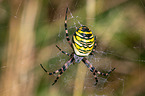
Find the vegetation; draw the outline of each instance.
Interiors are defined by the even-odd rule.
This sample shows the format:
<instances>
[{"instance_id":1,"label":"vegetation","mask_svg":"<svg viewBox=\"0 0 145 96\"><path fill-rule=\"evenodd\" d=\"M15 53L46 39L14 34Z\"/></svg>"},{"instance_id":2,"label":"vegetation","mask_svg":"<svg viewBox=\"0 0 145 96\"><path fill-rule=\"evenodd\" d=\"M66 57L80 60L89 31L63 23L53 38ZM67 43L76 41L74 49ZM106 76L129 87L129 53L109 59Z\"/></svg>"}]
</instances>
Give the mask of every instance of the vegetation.
<instances>
[{"instance_id":1,"label":"vegetation","mask_svg":"<svg viewBox=\"0 0 145 96\"><path fill-rule=\"evenodd\" d=\"M99 95L116 96L145 96L145 75L145 38L144 40L145 32L145 1L141 0L10 0L1 0L0 3L0 96L95 96ZM55 46L56 44L60 46L60 48L69 53L73 52L72 51L67 42L65 37L64 22L65 11L67 7L69 8L68 15L68 27L70 37L76 29L80 24L88 26L93 32L93 34L97 36L97 44L96 52L93 56L89 56L88 59L92 64L97 69L102 72L107 72L115 67L117 69L113 72L107 77L102 76L98 76L99 81L98 85L94 86L95 81L93 76L87 68L83 63L75 64L71 66L65 72L54 86L51 85L57 76L48 76L43 70L40 66L40 64L43 64L47 70L51 72L56 70L63 66L64 63L68 61L69 57L59 52L59 51Z\"/></svg>"}]
</instances>

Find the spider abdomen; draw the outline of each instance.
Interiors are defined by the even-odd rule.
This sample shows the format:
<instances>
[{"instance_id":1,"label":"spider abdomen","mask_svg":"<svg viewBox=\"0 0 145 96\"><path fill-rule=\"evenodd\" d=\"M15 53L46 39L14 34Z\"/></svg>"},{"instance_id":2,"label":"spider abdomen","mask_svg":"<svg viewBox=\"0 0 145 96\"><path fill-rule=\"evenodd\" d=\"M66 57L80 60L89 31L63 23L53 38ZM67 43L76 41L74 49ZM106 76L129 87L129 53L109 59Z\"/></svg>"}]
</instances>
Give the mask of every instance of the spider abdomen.
<instances>
[{"instance_id":1,"label":"spider abdomen","mask_svg":"<svg viewBox=\"0 0 145 96\"><path fill-rule=\"evenodd\" d=\"M80 26L82 27L79 27L73 35L72 39L73 43L73 48L75 52L76 55L79 56L84 57L88 56L91 52L94 46L94 38L92 32L89 28L85 26Z\"/></svg>"}]
</instances>

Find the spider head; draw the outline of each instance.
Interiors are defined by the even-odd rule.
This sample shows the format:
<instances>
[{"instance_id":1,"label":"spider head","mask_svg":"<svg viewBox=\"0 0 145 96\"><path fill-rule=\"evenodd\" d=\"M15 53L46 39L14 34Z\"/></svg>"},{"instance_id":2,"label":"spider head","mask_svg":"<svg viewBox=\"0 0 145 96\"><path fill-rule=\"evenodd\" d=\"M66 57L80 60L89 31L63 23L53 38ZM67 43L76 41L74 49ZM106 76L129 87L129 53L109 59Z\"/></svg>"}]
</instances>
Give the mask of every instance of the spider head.
<instances>
[{"instance_id":1,"label":"spider head","mask_svg":"<svg viewBox=\"0 0 145 96\"><path fill-rule=\"evenodd\" d=\"M79 27L73 35L72 40L73 42L72 46L73 44L74 51L77 56L81 57L85 57L89 55L92 50L94 46L94 38L92 33L90 29L89 28L85 26L80 26L82 27Z\"/></svg>"},{"instance_id":2,"label":"spider head","mask_svg":"<svg viewBox=\"0 0 145 96\"><path fill-rule=\"evenodd\" d=\"M75 63L79 63L84 57L76 56L78 55L74 54Z\"/></svg>"}]
</instances>

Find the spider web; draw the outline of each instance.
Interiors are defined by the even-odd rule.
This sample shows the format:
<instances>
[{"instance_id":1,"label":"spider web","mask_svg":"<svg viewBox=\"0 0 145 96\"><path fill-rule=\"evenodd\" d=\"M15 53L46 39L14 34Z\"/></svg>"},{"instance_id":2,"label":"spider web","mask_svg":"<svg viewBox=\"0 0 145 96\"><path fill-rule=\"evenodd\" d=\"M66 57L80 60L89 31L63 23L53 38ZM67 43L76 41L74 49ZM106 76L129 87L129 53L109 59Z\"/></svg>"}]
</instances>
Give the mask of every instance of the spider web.
<instances>
[{"instance_id":1,"label":"spider web","mask_svg":"<svg viewBox=\"0 0 145 96\"><path fill-rule=\"evenodd\" d=\"M115 53L115 51L111 50L112 51L108 50L100 50L102 49L104 49L100 46L99 45L97 49L99 49L99 50L96 50L96 54L94 58L94 56L89 56L88 58L91 63L97 68L98 68L105 65L105 68L102 69L108 71L113 67L111 59L103 59L106 58L108 56L114 56L121 59L131 62L132 62L144 63L145 61L145 60L139 59L138 58L136 59L133 58L128 56L129 57L122 56ZM108 78L100 77L99 78L99 82L97 86L93 86L93 84L87 83L85 82L92 81L94 80L93 76L90 76L90 73L88 69L87 75L85 80L84 91L91 89L93 89L97 91L99 91L98 94L102 91L106 89L110 89L110 94L114 92L115 88L113 89L112 89L110 84L112 84L112 82L108 81ZM81 23L81 17L78 15L74 16L71 11L70 9L68 13L69 15L68 23L69 22L71 22L70 27L69 26L68 30L74 29L73 30L77 29L78 25L80 26L84 25L86 25ZM115 76L117 77L109 77L113 79L113 78L118 80L119 83L120 81L121 86L121 88L120 86L122 96L124 93L124 89L126 81L125 76L122 75L121 77ZM59 46L65 46L64 51L69 49L69 46L66 46L65 45L67 42L65 38L65 37L64 35L63 44ZM69 79L70 75L68 76L65 75L66 78L68 78L68 80L65 79L65 82L72 82ZM137 50L139 49L140 51L140 47L135 47L133 46L134 49ZM75 87L73 86L69 86L70 89L72 89ZM92 93L94 94L89 94L92 95L97 95L97 93ZM94 25L90 25L89 27L94 27ZM62 33L59 33L58 38L62 35L59 35ZM103 47L103 42L100 42L100 45L102 44ZM108 85L108 86L105 85L107 81ZM70 38L72 34L70 32ZM92 18L90 19L94 19L96 18ZM72 76L71 74L71 78L72 80ZM76 72L71 73L73 74ZM61 63L64 64L64 63L65 62ZM101 64L104 63L104 65ZM86 18L89 19L91 18ZM96 61L94 62L91 61ZM140 66L139 69L140 71ZM67 84L66 86L68 87ZM61 52L60 53L61 55ZM94 89L95 88L97 89Z\"/></svg>"},{"instance_id":2,"label":"spider web","mask_svg":"<svg viewBox=\"0 0 145 96\"><path fill-rule=\"evenodd\" d=\"M103 70L105 70L110 71L112 68L111 63L112 63L110 59L104 59L103 55L107 56L109 54L113 54L113 52L104 52L103 50L97 51L99 50L94 51L96 52L95 54L97 55L93 56L88 56L89 61L97 68L102 67L104 67ZM109 83L108 78L100 77L98 77L99 81L97 86L95 86L93 85L94 79L93 75L89 73L91 73L88 69L85 81L84 90L84 91L86 90L95 89L96 91L100 91L100 92L104 90L106 88L106 89L110 88L108 86L106 87L105 84L106 82ZM68 30L74 30L75 33L75 30L79 27L83 25L86 25L84 24L83 24L79 21L83 21L81 19L81 17L77 16L73 16L73 15L70 9L69 10L68 15L69 13L68 20L68 24L69 22L71 26L68 27ZM70 82L74 81L69 79L73 79L73 77L75 77L76 72L70 71L74 73L69 73L68 72L69 76L65 75L64 79L65 85L64 83L65 87L69 87L71 90L76 87L68 85L69 83L66 82ZM64 36L63 43L59 46L64 46L66 47L63 47L63 50L66 50L70 49L70 46L66 46L67 41L65 38L66 38L64 34ZM122 78L116 78L120 81L118 82L122 82L122 93L123 95L124 87L124 79ZM61 63L61 66L68 60L66 59L67 60L60 58L59 61L63 60L64 61L59 63ZM59 31L58 39L59 38L61 38L61 31ZM59 58L60 56L61 52L59 52L58 55ZM91 94L89 95L98 95L95 93ZM87 83L85 82L90 82L88 81L92 81L92 83ZM72 36L72 34L70 34L70 40ZM76 70L76 68L75 68L71 70ZM111 91L112 93L114 89L112 89ZM72 67L67 70L69 70L73 67L71 66ZM94 25L90 25L91 27ZM62 29L60 26L60 30ZM101 49L101 47L98 48ZM122 57L120 56L119 56L117 57ZM83 65L81 66L86 66L84 65ZM101 63L103 62L104 64ZM95 62L92 62L93 61ZM105 67L104 66L105 64Z\"/></svg>"},{"instance_id":3,"label":"spider web","mask_svg":"<svg viewBox=\"0 0 145 96\"><path fill-rule=\"evenodd\" d=\"M99 95L106 96L105 92L109 92L105 90L110 90L109 94L115 94L116 88L117 87L111 87L115 84L120 86L117 92L121 92L121 95L124 95L125 91L125 84L129 82L127 80L129 75L133 75L126 71L121 71L121 69L119 68L126 66L132 68L130 62L136 62L138 65L138 73L140 74L141 72L141 63L145 64L145 60L141 58L135 58L131 56L127 55L121 55L116 52L117 51L110 48L106 48L104 51L105 42L101 41L99 41L94 56L88 56L88 59L94 67L98 70L102 72L106 72L110 71L113 67L117 67L116 72L114 72L108 77L98 76L98 80L99 80L97 87L93 85L95 81L93 76L89 70L87 72L83 89L83 93L88 92L88 96L101 96ZM74 5L73 7L69 6L68 17L68 29L70 38L77 28L83 25L87 25L83 18L85 18L80 14L75 14L75 13L72 9L78 9L85 6L79 4L79 0L75 0ZM65 88L67 87L67 90L73 90L75 87L72 83L75 79L77 67L77 64L75 64L71 66L70 67L57 82L59 84ZM52 54L51 55L50 60L46 63L43 65L48 67L46 68L52 69L49 71L54 71L60 68L61 67L68 61L69 57L65 55L60 52L56 53L56 55ZM66 40L64 28L63 23L64 25L64 19L63 22L59 22L58 34L52 38L57 38L55 39L54 39L60 47L64 51L71 53L72 51L67 41ZM60 14L55 9L54 5L51 0L49 0L50 5L52 10L53 10L50 15L56 14L54 15L58 18L51 18L50 22L54 23L59 19L64 18L65 11L64 7L60 9L59 10ZM39 77L43 77L40 79L36 78L37 83L41 83L38 81L45 81L45 84L48 84L48 77L49 79L49 84L53 83L54 78L49 77L43 73L42 72L41 76L39 72ZM21 0L19 4L17 6L17 10L15 10L14 14L8 14L18 20L22 19L17 15L19 14L23 4L24 0ZM99 31L98 30L96 26L98 24L88 24L88 26L98 38L97 40L99 40L102 36L98 37L95 31ZM144 49L143 50L144 45L142 45L142 41L141 40L139 46L132 46L132 48L140 54ZM11 90L15 89L17 87L22 87L23 84L19 84L13 87L7 88L7 90L4 90L0 87L0 94L4 91L7 93ZM44 32L45 36L44 36L42 41L38 49L44 48L43 47L43 46L46 39L48 43L47 36L50 34L46 33L49 31ZM5 69L9 67L9 65L1 65L0 68L1 70L5 70L9 71L10 70ZM114 58L113 59L109 56L115 57L123 61L115 63ZM140 4L143 9L145 8L144 4L142 0L140 0ZM87 21L91 19L95 20L99 17L96 17L92 18L86 18ZM10 26L6 25L8 26L4 26L0 27L0 30L3 30L3 28L7 28ZM37 69L41 70L39 65L38 65L33 69ZM107 26L106 28L105 26L103 32L101 33L105 32L104 30L107 30ZM48 86L49 85L47 85L43 87L45 87L47 90ZM119 66L123 63L126 63L122 65L124 66ZM139 75L140 79L142 79L141 75ZM142 32L142 25L140 29ZM91 93L92 89L94 91ZM82 65L80 66L84 66L86 65ZM62 89L59 90L63 91ZM142 34L143 33L139 34L142 35ZM28 79L27 82L29 82Z\"/></svg>"}]
</instances>

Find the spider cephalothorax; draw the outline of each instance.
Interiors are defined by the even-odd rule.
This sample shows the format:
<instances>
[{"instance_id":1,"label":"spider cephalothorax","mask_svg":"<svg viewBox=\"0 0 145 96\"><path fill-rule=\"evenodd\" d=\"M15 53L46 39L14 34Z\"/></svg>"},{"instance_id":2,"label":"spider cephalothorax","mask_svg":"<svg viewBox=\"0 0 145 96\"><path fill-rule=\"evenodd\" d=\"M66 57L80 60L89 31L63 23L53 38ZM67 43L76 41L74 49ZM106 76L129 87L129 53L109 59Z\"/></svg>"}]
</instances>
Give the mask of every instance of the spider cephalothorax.
<instances>
[{"instance_id":1,"label":"spider cephalothorax","mask_svg":"<svg viewBox=\"0 0 145 96\"><path fill-rule=\"evenodd\" d=\"M43 64L40 64L41 66L47 74L52 75L58 73L59 73L59 74L52 85L54 85L57 81L59 78L63 73L73 62L78 63L81 61L84 62L84 63L89 69L93 74L95 78L96 82L97 85L98 80L96 75L98 74L101 75L106 76L110 74L111 72L115 70L115 68L113 68L110 72L106 73L103 73L96 70L92 65L86 58L89 54L93 54L95 50L96 46L96 37L94 37L91 30L86 26L82 26L77 29L74 33L72 37L72 42L70 41L67 28L67 17L68 7L66 10L65 22L65 26L66 38L67 40L74 52L73 51L71 55L63 51L56 45L57 48L63 53L69 56L70 56L70 58L63 66L63 67L51 73L46 70L42 65Z\"/></svg>"}]
</instances>

